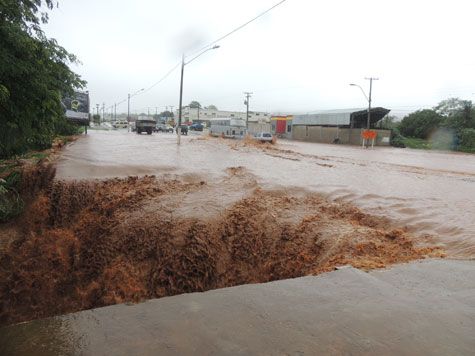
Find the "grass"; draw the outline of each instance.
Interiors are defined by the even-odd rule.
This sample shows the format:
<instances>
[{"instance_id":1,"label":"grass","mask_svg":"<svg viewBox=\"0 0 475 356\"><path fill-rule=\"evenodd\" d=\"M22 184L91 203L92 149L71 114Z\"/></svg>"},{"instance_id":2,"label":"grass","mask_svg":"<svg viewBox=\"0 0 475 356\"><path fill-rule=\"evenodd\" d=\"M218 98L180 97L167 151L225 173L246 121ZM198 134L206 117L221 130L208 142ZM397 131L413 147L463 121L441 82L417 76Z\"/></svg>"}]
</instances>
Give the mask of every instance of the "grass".
<instances>
[{"instance_id":1,"label":"grass","mask_svg":"<svg viewBox=\"0 0 475 356\"><path fill-rule=\"evenodd\" d=\"M414 138L409 138L405 137L401 139L406 148L408 148L430 150L439 150L454 151L454 147L452 142L445 141L443 140L439 141L435 141L426 139Z\"/></svg>"}]
</instances>

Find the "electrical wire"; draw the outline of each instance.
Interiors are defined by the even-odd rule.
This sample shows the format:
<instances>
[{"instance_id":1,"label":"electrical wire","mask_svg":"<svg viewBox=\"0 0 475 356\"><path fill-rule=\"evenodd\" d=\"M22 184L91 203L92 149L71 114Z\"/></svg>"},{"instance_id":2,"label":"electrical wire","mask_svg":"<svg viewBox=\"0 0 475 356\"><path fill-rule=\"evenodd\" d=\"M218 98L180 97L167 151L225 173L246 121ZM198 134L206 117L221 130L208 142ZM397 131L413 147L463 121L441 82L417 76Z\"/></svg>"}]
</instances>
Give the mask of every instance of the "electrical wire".
<instances>
[{"instance_id":1,"label":"electrical wire","mask_svg":"<svg viewBox=\"0 0 475 356\"><path fill-rule=\"evenodd\" d=\"M193 53L197 53L204 50L229 36L243 28L269 12L282 4L288 0L283 0L279 2L250 20L236 28L230 32L221 37L205 46L199 50Z\"/></svg>"}]
</instances>

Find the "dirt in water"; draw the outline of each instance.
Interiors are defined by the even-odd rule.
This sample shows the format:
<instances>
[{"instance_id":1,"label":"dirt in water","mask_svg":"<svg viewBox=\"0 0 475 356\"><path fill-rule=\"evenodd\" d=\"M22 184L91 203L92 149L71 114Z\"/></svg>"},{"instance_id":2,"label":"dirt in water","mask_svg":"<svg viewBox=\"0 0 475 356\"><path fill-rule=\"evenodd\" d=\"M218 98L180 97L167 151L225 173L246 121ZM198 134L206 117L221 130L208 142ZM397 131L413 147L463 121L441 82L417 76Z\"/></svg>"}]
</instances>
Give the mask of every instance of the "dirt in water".
<instances>
[{"instance_id":1,"label":"dirt in water","mask_svg":"<svg viewBox=\"0 0 475 356\"><path fill-rule=\"evenodd\" d=\"M348 264L361 268L380 268L390 264L428 257L444 257L443 251L437 247L420 245L414 237L400 230L385 231L387 221L363 213L350 205L329 201L303 191L262 191L244 167L229 167L222 182L207 183L193 177L132 177L100 181L74 182L54 181L43 189L15 225L16 237L0 254L0 326L13 323L129 301L139 302L147 299L251 283L258 283L321 273ZM44 178L32 176L31 185Z\"/></svg>"}]
</instances>

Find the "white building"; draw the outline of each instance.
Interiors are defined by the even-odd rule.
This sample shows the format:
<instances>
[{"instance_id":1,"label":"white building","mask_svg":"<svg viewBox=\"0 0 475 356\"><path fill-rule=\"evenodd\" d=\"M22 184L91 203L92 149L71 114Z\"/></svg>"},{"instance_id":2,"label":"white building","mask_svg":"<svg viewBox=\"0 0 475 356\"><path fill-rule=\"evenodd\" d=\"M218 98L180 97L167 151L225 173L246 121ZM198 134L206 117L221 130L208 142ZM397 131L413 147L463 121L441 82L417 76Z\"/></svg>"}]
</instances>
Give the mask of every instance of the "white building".
<instances>
[{"instance_id":1,"label":"white building","mask_svg":"<svg viewBox=\"0 0 475 356\"><path fill-rule=\"evenodd\" d=\"M184 107L182 111L182 122L203 122L209 125L209 120L215 118L237 118L246 119L246 112L238 112L218 110L205 109ZM249 111L249 122L260 123L265 123L270 122L270 114L263 112ZM179 114L178 109L174 113L174 117L175 123L177 123Z\"/></svg>"}]
</instances>

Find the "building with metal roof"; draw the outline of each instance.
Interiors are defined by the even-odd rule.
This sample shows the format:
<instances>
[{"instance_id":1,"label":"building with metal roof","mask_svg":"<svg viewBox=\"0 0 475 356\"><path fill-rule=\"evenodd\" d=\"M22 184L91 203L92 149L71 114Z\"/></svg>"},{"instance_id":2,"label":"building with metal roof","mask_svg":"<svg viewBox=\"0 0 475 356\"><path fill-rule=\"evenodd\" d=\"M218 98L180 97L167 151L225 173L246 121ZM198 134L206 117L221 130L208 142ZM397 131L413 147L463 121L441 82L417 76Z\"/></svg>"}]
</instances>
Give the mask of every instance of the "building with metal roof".
<instances>
[{"instance_id":1,"label":"building with metal roof","mask_svg":"<svg viewBox=\"0 0 475 356\"><path fill-rule=\"evenodd\" d=\"M309 113L290 116L271 116L271 123L272 132L279 137L312 142L329 143L361 144L363 137L363 131L367 130L368 118L368 109L359 108L351 109L317 111ZM375 145L390 145L391 131L387 130L376 129L376 124L388 114L391 110L380 107L371 108L370 123L370 129L376 133Z\"/></svg>"},{"instance_id":2,"label":"building with metal roof","mask_svg":"<svg viewBox=\"0 0 475 356\"><path fill-rule=\"evenodd\" d=\"M368 109L357 108L357 109L330 110L313 112L308 114L298 115L293 115L293 125L295 126L299 125L322 126L336 126L344 128L367 128ZM379 121L391 111L381 107L376 107L371 109L371 118L370 128L374 128L377 122Z\"/></svg>"}]
</instances>

